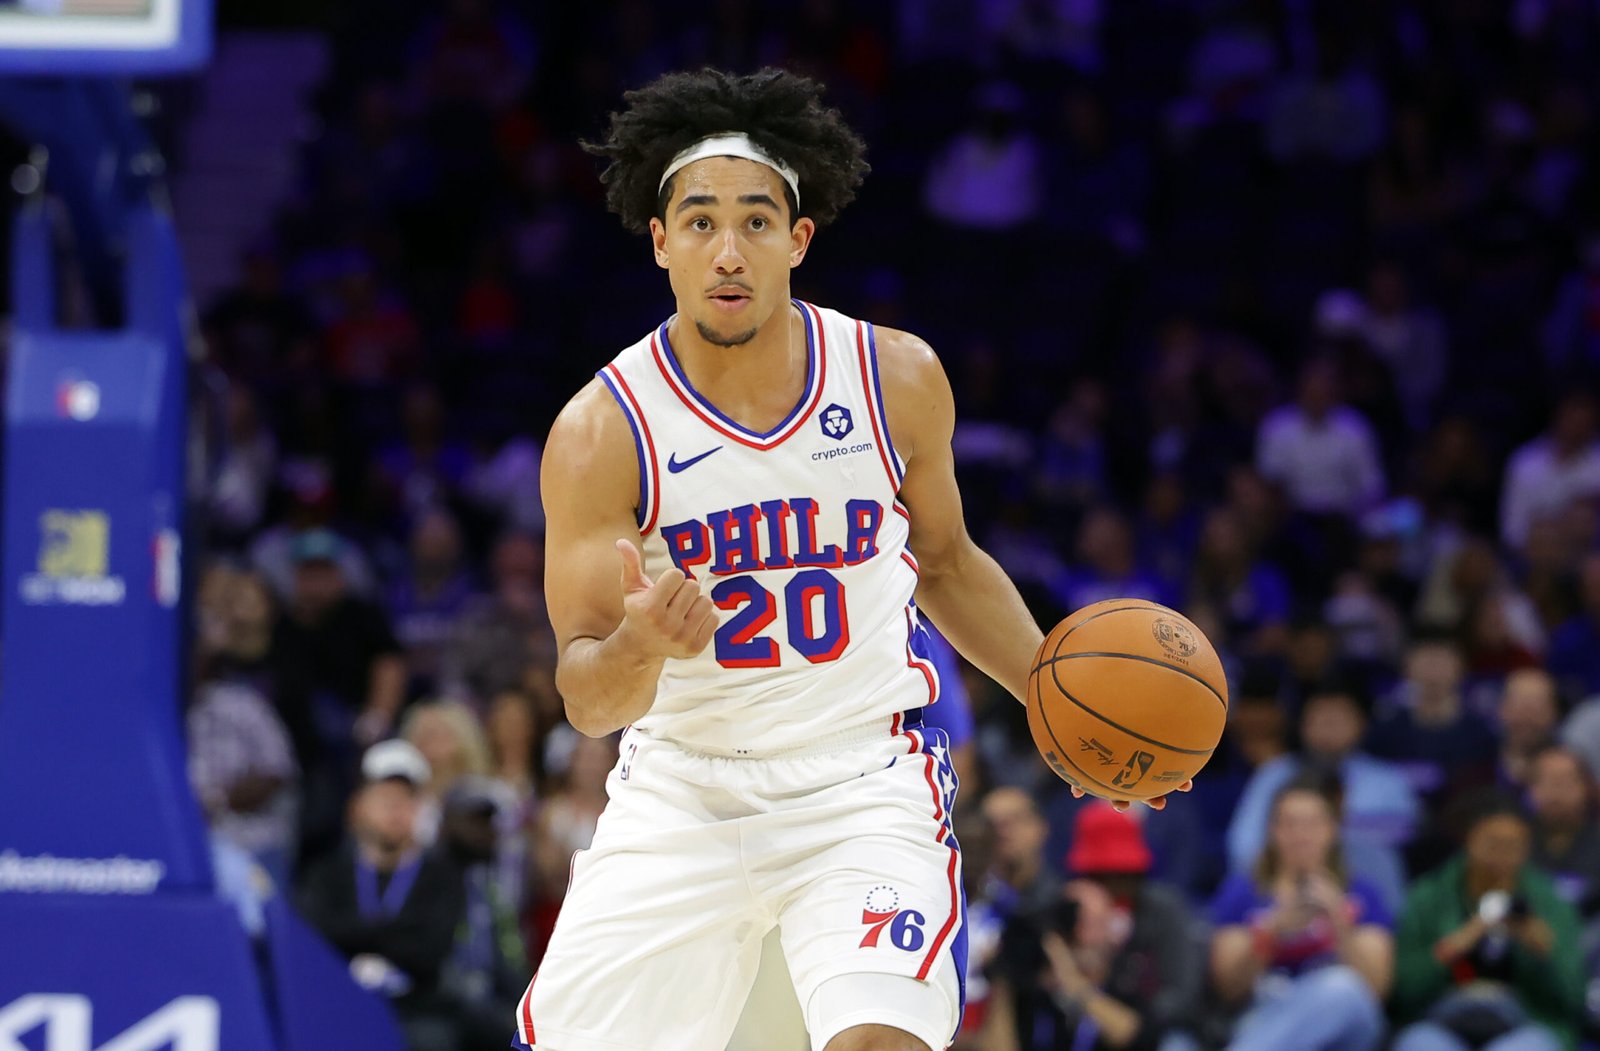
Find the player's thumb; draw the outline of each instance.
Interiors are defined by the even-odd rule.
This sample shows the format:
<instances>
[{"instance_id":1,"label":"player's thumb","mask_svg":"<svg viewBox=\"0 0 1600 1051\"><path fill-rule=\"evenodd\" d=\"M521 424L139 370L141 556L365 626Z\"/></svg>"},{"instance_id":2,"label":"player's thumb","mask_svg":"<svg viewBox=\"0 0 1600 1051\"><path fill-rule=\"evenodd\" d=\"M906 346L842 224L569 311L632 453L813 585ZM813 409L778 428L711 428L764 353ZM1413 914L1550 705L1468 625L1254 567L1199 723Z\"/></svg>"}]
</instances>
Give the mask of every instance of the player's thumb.
<instances>
[{"instance_id":1,"label":"player's thumb","mask_svg":"<svg viewBox=\"0 0 1600 1051\"><path fill-rule=\"evenodd\" d=\"M621 584L624 595L651 589L651 582L644 573L641 554L638 548L626 539L618 539L615 545L622 559Z\"/></svg>"}]
</instances>

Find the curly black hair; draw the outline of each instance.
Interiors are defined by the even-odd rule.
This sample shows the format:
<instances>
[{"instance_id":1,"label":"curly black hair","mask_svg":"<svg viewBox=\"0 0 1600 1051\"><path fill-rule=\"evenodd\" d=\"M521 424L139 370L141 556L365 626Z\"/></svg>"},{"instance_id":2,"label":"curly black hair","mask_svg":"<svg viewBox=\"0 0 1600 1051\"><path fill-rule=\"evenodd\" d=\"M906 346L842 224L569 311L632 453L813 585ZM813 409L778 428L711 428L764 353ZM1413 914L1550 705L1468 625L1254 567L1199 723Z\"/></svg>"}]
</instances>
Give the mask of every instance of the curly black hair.
<instances>
[{"instance_id":1,"label":"curly black hair","mask_svg":"<svg viewBox=\"0 0 1600 1051\"><path fill-rule=\"evenodd\" d=\"M659 176L674 156L701 138L724 132L743 132L760 148L796 170L807 215L820 227L832 221L852 199L869 168L864 158L865 144L845 122L838 110L822 105L823 86L815 80L771 67L743 76L711 68L668 74L624 95L625 109L610 114L610 124L603 142L582 142L583 149L610 162L602 174L608 205L631 231L646 232L652 217L663 217L673 189L672 178L658 190ZM791 190L784 189L793 223L801 216Z\"/></svg>"}]
</instances>

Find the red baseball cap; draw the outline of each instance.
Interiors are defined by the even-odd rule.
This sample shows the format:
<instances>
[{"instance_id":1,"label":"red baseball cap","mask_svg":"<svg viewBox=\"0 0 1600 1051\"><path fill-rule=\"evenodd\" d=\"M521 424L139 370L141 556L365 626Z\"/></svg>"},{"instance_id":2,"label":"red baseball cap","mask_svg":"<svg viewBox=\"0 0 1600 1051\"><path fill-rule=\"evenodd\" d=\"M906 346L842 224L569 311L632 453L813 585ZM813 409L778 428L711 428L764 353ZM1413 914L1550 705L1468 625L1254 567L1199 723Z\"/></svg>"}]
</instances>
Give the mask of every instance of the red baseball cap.
<instances>
[{"instance_id":1,"label":"red baseball cap","mask_svg":"<svg viewBox=\"0 0 1600 1051\"><path fill-rule=\"evenodd\" d=\"M1117 811L1108 802L1096 801L1081 808L1074 822L1073 841L1066 858L1067 868L1076 875L1117 874L1142 874L1148 872L1153 858L1144 839L1140 823L1127 813Z\"/></svg>"}]
</instances>

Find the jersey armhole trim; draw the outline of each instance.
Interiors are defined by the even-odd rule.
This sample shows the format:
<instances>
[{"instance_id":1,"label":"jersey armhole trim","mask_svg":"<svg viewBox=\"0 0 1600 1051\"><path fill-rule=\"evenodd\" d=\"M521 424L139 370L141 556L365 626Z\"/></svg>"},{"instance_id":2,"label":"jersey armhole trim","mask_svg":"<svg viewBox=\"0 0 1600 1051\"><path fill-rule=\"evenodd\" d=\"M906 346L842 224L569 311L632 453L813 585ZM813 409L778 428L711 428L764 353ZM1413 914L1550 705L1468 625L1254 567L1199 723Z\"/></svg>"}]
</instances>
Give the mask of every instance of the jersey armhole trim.
<instances>
[{"instance_id":1,"label":"jersey armhole trim","mask_svg":"<svg viewBox=\"0 0 1600 1051\"><path fill-rule=\"evenodd\" d=\"M858 356L873 429L879 445L880 457L894 492L899 493L904 477L903 462L894 447L889 429L878 369L874 327L868 323L857 320Z\"/></svg>"},{"instance_id":2,"label":"jersey armhole trim","mask_svg":"<svg viewBox=\"0 0 1600 1051\"><path fill-rule=\"evenodd\" d=\"M635 446L639 469L639 500L636 515L641 536L647 534L654 528L659 507L659 489L655 447L648 425L635 397L614 362L597 373L621 408L629 424Z\"/></svg>"}]
</instances>

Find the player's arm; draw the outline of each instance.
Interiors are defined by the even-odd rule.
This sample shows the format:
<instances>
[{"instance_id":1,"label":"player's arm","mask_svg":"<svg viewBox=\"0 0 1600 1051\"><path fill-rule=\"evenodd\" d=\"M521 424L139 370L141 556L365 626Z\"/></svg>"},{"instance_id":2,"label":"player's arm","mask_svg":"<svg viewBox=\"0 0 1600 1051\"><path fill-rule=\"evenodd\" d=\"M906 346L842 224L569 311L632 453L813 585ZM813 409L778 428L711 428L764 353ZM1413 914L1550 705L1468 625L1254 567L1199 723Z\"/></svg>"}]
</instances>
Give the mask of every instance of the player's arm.
<instances>
[{"instance_id":1,"label":"player's arm","mask_svg":"<svg viewBox=\"0 0 1600 1051\"><path fill-rule=\"evenodd\" d=\"M1017 590L998 564L975 544L965 527L951 444L955 421L953 394L940 363L927 343L907 332L881 328L876 330L879 370L893 445L907 464L900 496L911 513L910 546L922 569L915 600L963 656L1021 700L1025 695L1027 678L1043 636Z\"/></svg>"},{"instance_id":2,"label":"player's arm","mask_svg":"<svg viewBox=\"0 0 1600 1051\"><path fill-rule=\"evenodd\" d=\"M652 583L643 573L637 521L639 470L629 425L606 387L596 379L574 398L555 421L545 449L540 483L546 516L546 598L558 646L556 683L572 726L589 736L603 736L635 721L650 709L665 659L697 655L709 643L717 623L715 607L681 571L671 567Z\"/></svg>"}]
</instances>

